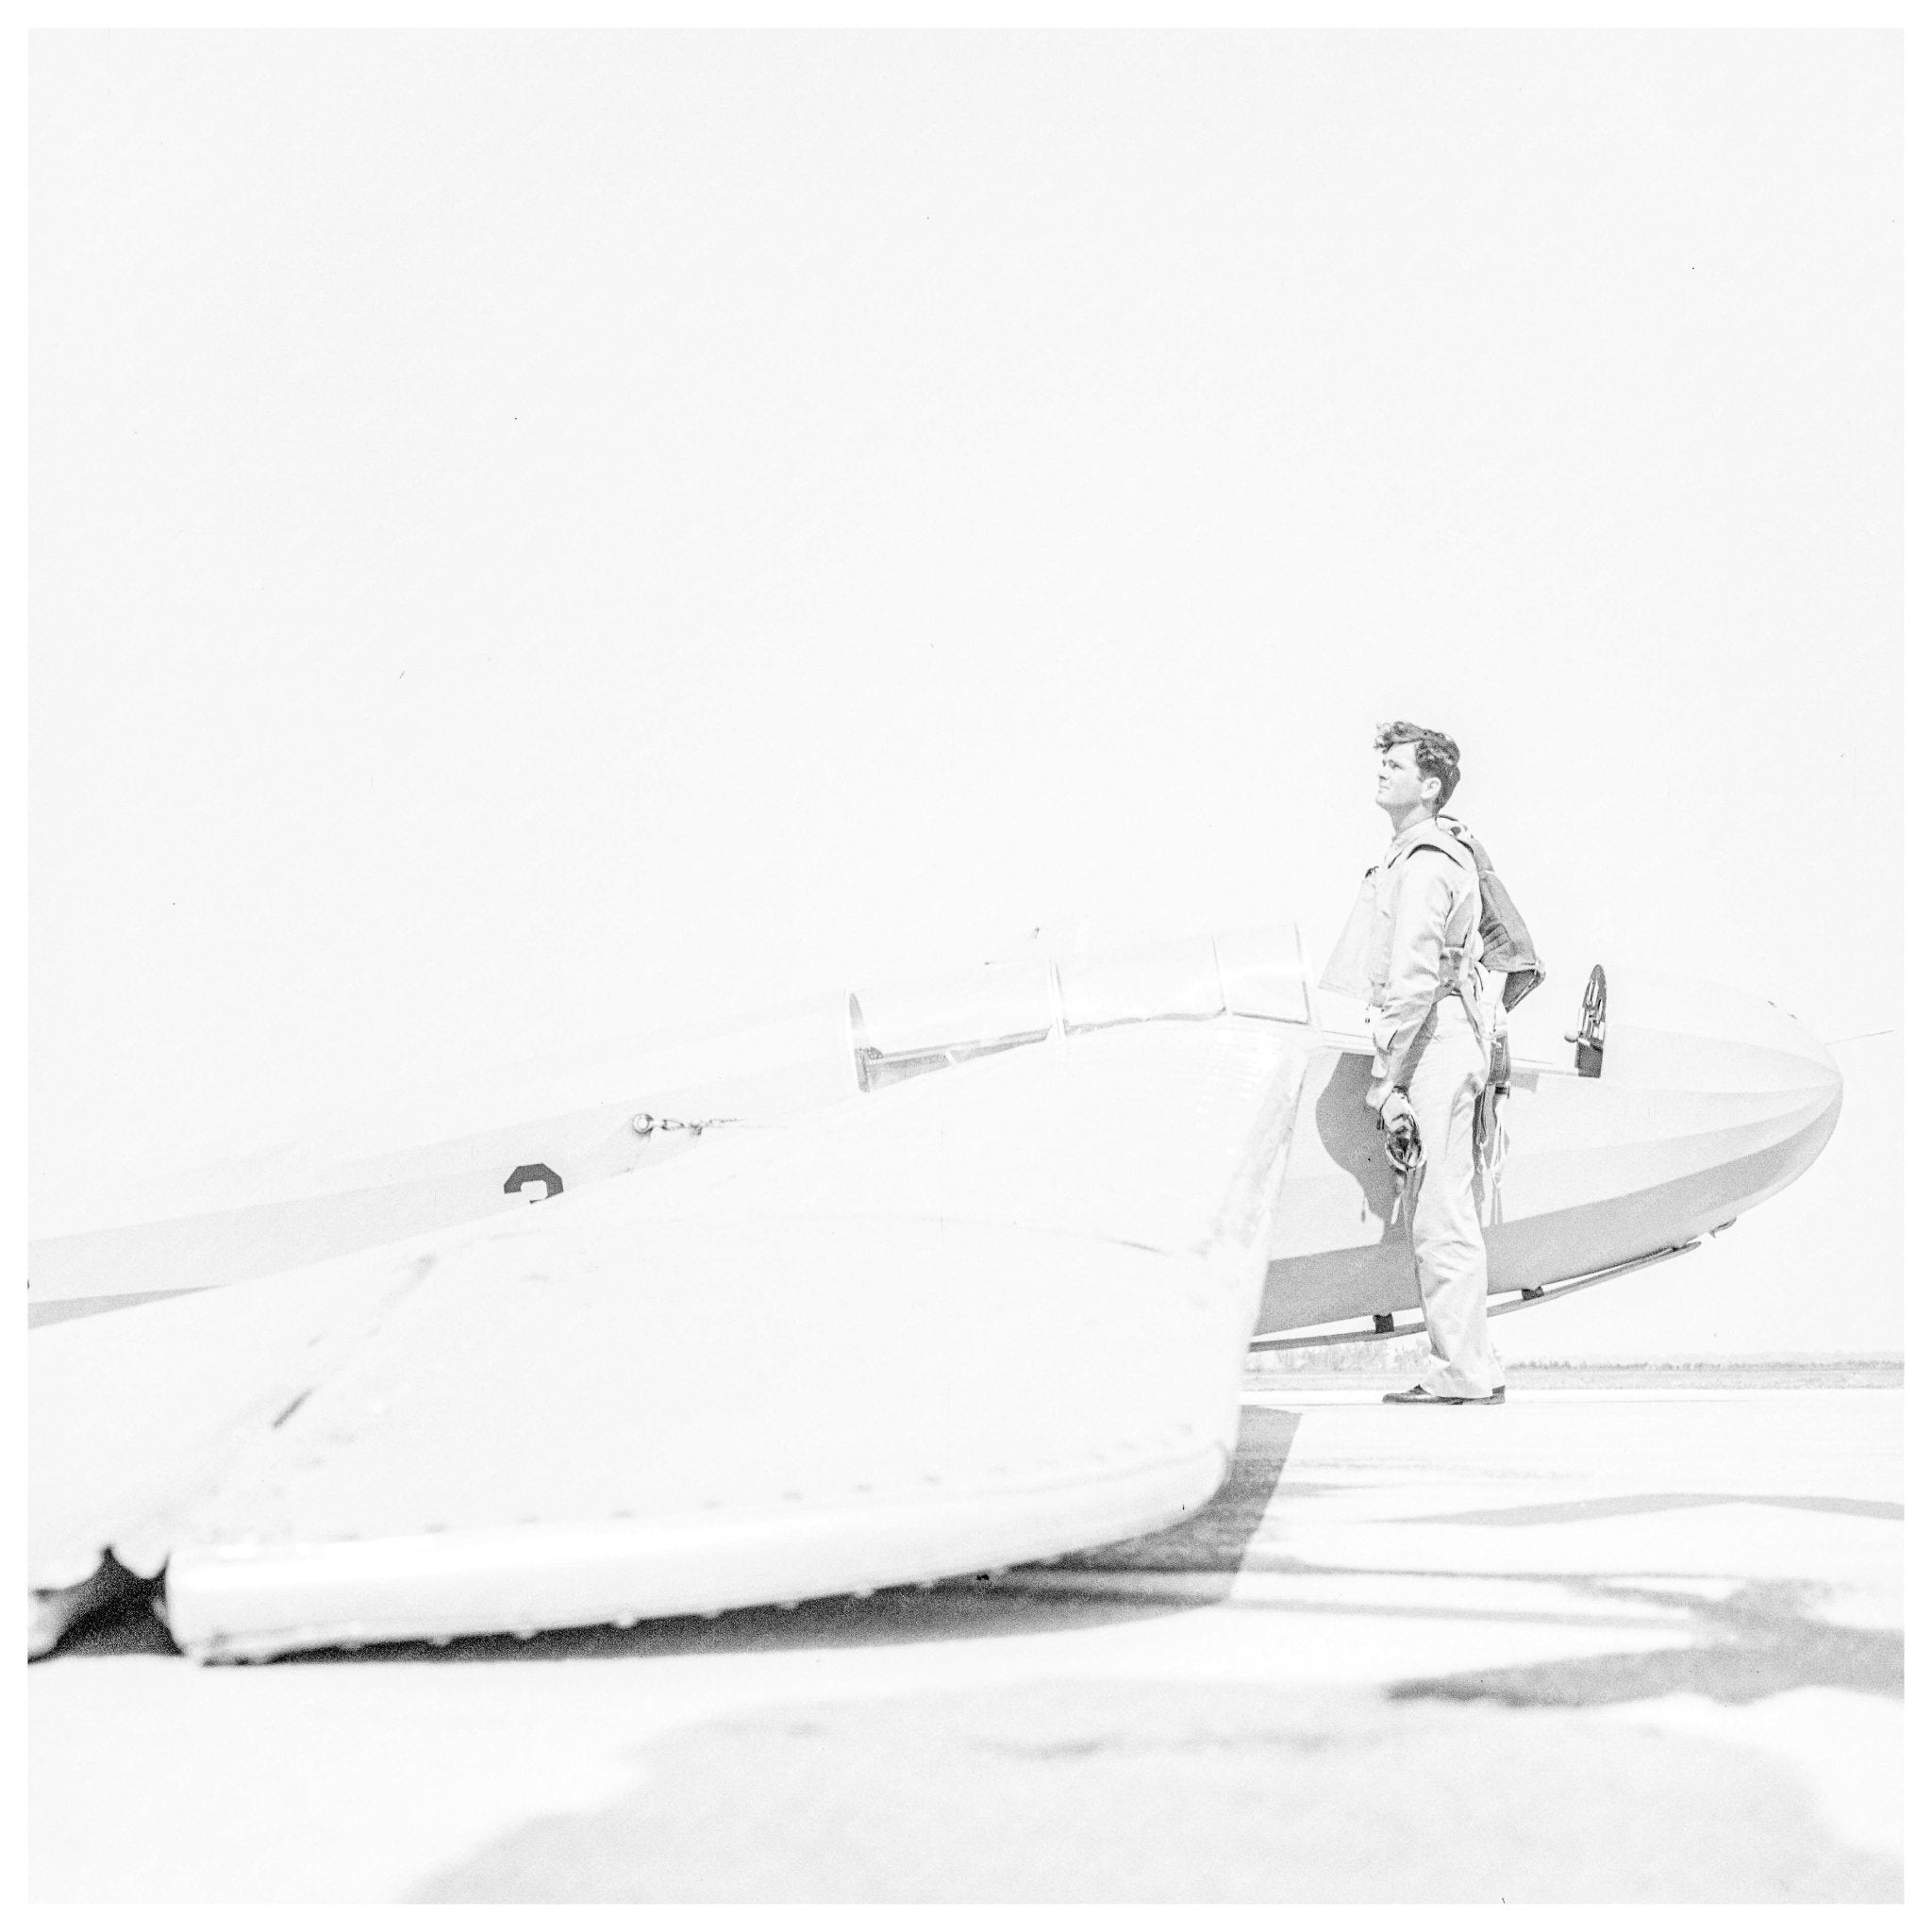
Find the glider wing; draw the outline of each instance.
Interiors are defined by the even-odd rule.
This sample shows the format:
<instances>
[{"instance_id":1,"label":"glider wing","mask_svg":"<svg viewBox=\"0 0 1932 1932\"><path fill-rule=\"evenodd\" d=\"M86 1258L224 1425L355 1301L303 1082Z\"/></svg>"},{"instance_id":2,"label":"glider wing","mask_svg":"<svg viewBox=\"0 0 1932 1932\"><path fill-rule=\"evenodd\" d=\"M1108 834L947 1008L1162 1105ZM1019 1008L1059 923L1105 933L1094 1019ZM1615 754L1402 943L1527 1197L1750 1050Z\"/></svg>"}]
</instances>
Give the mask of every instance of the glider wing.
<instances>
[{"instance_id":1,"label":"glider wing","mask_svg":"<svg viewBox=\"0 0 1932 1932\"><path fill-rule=\"evenodd\" d=\"M707 1142L682 1160L455 1229L207 1294L34 1332L34 1585L70 1588L108 1553L140 1575L166 1570L165 1612L177 1642L200 1657L258 1657L325 1645L601 1624L870 1590L1046 1557L1171 1524L1210 1498L1224 1476L1305 1058L1292 1029L1223 1018L1119 1024L1011 1052L780 1127Z\"/></svg>"}]
</instances>

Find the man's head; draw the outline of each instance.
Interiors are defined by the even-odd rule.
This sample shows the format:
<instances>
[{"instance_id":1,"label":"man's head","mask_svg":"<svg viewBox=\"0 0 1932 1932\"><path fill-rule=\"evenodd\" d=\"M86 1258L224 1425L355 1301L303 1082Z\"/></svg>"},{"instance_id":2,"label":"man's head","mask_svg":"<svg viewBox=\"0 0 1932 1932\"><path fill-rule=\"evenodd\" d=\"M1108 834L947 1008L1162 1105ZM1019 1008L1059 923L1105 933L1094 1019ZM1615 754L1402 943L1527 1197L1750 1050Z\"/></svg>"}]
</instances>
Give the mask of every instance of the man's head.
<instances>
[{"instance_id":1,"label":"man's head","mask_svg":"<svg viewBox=\"0 0 1932 1932\"><path fill-rule=\"evenodd\" d=\"M1446 735L1403 721L1379 725L1374 742L1380 757L1376 804L1399 823L1423 811L1433 813L1445 808L1459 780L1459 753L1456 742Z\"/></svg>"}]
</instances>

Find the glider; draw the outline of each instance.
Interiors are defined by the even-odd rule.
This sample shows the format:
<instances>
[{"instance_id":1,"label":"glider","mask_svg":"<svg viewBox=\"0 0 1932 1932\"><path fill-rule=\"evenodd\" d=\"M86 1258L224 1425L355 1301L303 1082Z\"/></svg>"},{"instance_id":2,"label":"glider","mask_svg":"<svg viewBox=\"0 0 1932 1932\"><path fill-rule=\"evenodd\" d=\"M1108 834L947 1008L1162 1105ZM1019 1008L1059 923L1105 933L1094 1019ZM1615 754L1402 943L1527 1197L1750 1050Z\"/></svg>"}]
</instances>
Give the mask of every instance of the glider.
<instances>
[{"instance_id":1,"label":"glider","mask_svg":"<svg viewBox=\"0 0 1932 1932\"><path fill-rule=\"evenodd\" d=\"M1292 925L1117 952L994 964L940 980L824 996L731 1028L507 1074L480 1091L390 1105L271 1155L188 1175L32 1246L30 1651L119 1590L147 1586L184 1652L215 1662L358 1643L596 1624L872 1591L1038 1559L1165 1526L1209 1500L1231 1464L1247 1352L1417 1329L1413 1263L1371 1114L1366 1026L1318 988ZM1486 1204L1493 1312L1524 1307L1686 1250L1803 1173L1830 1138L1842 1089L1829 1052L1768 1002L1692 981L1598 968L1569 1059L1517 1058L1506 1170Z\"/></svg>"}]
</instances>

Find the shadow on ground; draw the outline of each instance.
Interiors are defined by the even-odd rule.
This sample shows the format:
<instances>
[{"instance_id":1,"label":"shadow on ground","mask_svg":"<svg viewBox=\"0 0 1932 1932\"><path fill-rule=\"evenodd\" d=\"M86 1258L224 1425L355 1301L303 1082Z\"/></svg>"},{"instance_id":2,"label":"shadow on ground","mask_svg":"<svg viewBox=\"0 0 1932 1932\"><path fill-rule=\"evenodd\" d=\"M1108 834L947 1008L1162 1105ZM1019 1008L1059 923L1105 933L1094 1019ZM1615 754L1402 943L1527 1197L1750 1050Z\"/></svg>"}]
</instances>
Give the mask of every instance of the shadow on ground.
<instances>
[{"instance_id":1,"label":"shadow on ground","mask_svg":"<svg viewBox=\"0 0 1932 1932\"><path fill-rule=\"evenodd\" d=\"M1781 1495L1748 1492L1663 1492L1596 1498L1413 1516L1391 1520L1407 1524L1452 1524L1476 1526L1529 1527L1607 1520L1634 1515L1727 1505L1741 1505L1857 1516L1902 1523L1905 1506L1888 1501L1813 1494Z\"/></svg>"},{"instance_id":2,"label":"shadow on ground","mask_svg":"<svg viewBox=\"0 0 1932 1932\"><path fill-rule=\"evenodd\" d=\"M387 1662L558 1662L935 1642L974 1636L1020 1636L1161 1618L1226 1599L1241 1571L1380 1581L1394 1578L1559 1586L1574 1599L1574 1610L1424 1607L1394 1611L1380 1591L1357 1604L1324 1602L1323 1615L1600 1624L1628 1632L1633 1600L1656 1610L1651 1627L1690 1628L1683 1647L1622 1652L1396 1682L1387 1693L1393 1701L1491 1702L1511 1707L1589 1707L1692 1691L1736 1705L1810 1686L1903 1697L1903 1633L1836 1625L1814 1615L1820 1587L1792 1580L1754 1581L1724 1599L1634 1585L1614 1574L1367 1569L1313 1564L1277 1551L1250 1550L1272 1501L1329 1487L1283 1480L1300 1416L1288 1408L1248 1407L1233 1468L1220 1493L1196 1515L1162 1532L1013 1571L1001 1584L985 1577L777 1607L544 1633L526 1641L498 1636L308 1652L283 1660L284 1667L369 1667ZM170 1654L175 1645L137 1578L128 1595L69 1633L60 1653L86 1657ZM1897 1507L1834 1498L1732 1498L1669 1494L1410 1520L1522 1524L1739 1499L1890 1515ZM1137 1589L1111 1596L1102 1590L1056 1591L1057 1576L1097 1582L1106 1574L1135 1577Z\"/></svg>"},{"instance_id":3,"label":"shadow on ground","mask_svg":"<svg viewBox=\"0 0 1932 1932\"><path fill-rule=\"evenodd\" d=\"M1397 1682L1387 1692L1392 1700L1491 1701L1513 1707L1586 1707L1641 1701L1681 1692L1700 1693L1722 1703L1741 1704L1805 1688L1837 1689L1903 1698L1903 1632L1895 1628L1859 1628L1828 1624L1809 1613L1823 1591L1818 1585L1785 1580L1747 1582L1724 1600L1635 1587L1603 1577L1570 1580L1626 1600L1632 1597L1695 1617L1701 1640L1690 1646L1556 1660Z\"/></svg>"},{"instance_id":4,"label":"shadow on ground","mask_svg":"<svg viewBox=\"0 0 1932 1932\"><path fill-rule=\"evenodd\" d=\"M1796 1902L1897 1900L1903 1893L1898 1861L1839 1843L1791 1771L1757 1750L1560 1711L1391 1703L1369 1690L1298 1690L1275 1684L1048 1680L968 1691L766 1708L667 1733L638 1753L638 1782L611 1802L580 1815L526 1820L417 1891L425 1902Z\"/></svg>"}]
</instances>

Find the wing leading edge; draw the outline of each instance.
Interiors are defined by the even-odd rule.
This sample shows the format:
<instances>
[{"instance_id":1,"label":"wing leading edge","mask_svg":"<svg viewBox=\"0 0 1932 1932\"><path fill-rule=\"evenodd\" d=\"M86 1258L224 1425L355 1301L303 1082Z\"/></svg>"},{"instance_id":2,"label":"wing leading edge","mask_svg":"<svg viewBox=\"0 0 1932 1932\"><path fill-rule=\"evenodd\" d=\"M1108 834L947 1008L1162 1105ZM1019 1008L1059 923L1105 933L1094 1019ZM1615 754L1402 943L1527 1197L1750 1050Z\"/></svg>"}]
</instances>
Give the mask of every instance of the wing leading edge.
<instances>
[{"instance_id":1,"label":"wing leading edge","mask_svg":"<svg viewBox=\"0 0 1932 1932\"><path fill-rule=\"evenodd\" d=\"M1305 1063L1294 1033L1263 1021L1221 1020L1120 1024L1002 1056L535 1208L190 1300L34 1332L32 1585L45 1591L82 1589L106 1553L141 1576L166 1573L164 1610L177 1642L203 1658L261 1657L325 1645L591 1624L875 1589L1055 1555L1175 1522L1215 1493L1233 1452L1242 1361L1259 1301L1271 1221Z\"/></svg>"}]
</instances>

